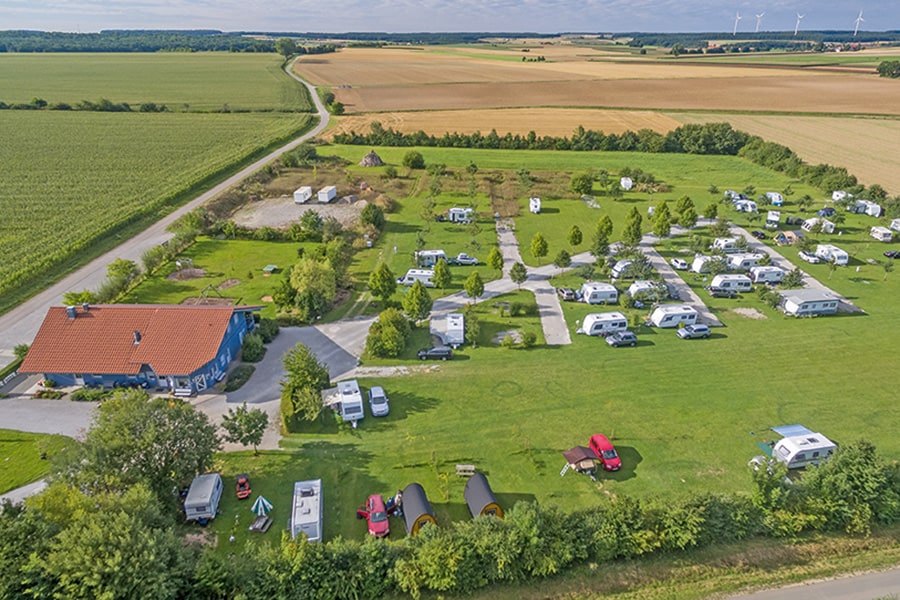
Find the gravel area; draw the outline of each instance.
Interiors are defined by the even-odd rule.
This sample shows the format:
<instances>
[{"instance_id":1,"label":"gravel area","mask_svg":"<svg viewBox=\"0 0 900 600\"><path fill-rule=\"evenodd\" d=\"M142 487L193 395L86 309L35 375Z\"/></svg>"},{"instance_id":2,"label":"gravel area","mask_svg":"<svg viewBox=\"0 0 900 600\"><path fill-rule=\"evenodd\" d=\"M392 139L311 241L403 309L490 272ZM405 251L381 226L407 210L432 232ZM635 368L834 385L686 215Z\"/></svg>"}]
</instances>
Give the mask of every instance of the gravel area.
<instances>
[{"instance_id":1,"label":"gravel area","mask_svg":"<svg viewBox=\"0 0 900 600\"><path fill-rule=\"evenodd\" d=\"M249 203L235 213L233 219L238 225L255 229L266 226L276 228L284 228L299 220L306 211L313 210L319 213L323 218L330 216L335 218L345 227L354 225L359 222L360 215L367 202L362 200L351 204L334 203L330 204L318 204L313 202L302 204L295 203L290 195L281 197L269 198Z\"/></svg>"}]
</instances>

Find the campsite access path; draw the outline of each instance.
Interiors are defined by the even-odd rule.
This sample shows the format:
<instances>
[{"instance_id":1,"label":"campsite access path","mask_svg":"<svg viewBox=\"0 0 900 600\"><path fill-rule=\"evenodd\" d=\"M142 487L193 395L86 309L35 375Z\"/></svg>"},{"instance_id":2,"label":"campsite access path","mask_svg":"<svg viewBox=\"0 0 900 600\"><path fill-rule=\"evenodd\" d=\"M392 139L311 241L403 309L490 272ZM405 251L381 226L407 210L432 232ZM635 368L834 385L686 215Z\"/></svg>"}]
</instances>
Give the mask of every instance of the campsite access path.
<instances>
[{"instance_id":1,"label":"campsite access path","mask_svg":"<svg viewBox=\"0 0 900 600\"><path fill-rule=\"evenodd\" d=\"M329 120L329 113L319 98L313 85L303 80L292 71L293 62L284 68L288 75L308 88L317 111L320 123L311 130L258 160L184 205L134 237L124 242L0 317L0 369L14 360L13 348L19 344L31 344L49 307L62 304L64 293L75 290L96 289L105 279L107 266L117 259L122 258L140 264L142 255L149 249L173 237L166 229L172 222L240 182L285 152L292 150L305 141L317 135L327 127Z\"/></svg>"}]
</instances>

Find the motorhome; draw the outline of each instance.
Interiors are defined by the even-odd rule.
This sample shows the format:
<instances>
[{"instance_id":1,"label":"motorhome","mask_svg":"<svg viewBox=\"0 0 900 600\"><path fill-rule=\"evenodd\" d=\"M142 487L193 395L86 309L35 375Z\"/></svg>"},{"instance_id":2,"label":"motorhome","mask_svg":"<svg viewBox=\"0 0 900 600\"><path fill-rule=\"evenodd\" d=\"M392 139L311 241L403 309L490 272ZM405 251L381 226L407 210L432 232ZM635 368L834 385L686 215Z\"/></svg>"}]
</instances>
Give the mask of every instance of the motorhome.
<instances>
[{"instance_id":1,"label":"motorhome","mask_svg":"<svg viewBox=\"0 0 900 600\"><path fill-rule=\"evenodd\" d=\"M215 518L224 488L220 473L209 473L196 476L193 480L185 498L184 509L186 519L190 521L199 521L202 525Z\"/></svg>"},{"instance_id":2,"label":"motorhome","mask_svg":"<svg viewBox=\"0 0 900 600\"><path fill-rule=\"evenodd\" d=\"M434 271L430 269L409 269L406 274L397 280L398 284L402 285L411 286L417 281L421 281L425 287L434 287L433 279L434 275Z\"/></svg>"},{"instance_id":3,"label":"motorhome","mask_svg":"<svg viewBox=\"0 0 900 600\"><path fill-rule=\"evenodd\" d=\"M759 261L763 258L763 254L753 253L736 253L728 256L727 263L728 268L733 271L747 271L753 267L758 266Z\"/></svg>"},{"instance_id":4,"label":"motorhome","mask_svg":"<svg viewBox=\"0 0 900 600\"><path fill-rule=\"evenodd\" d=\"M437 264L438 261L442 259L448 262L447 256L441 248L436 250L425 250L419 251L414 254L417 266L422 267L432 267Z\"/></svg>"},{"instance_id":5,"label":"motorhome","mask_svg":"<svg viewBox=\"0 0 900 600\"><path fill-rule=\"evenodd\" d=\"M653 325L662 328L673 328L677 327L681 324L687 325L695 323L699 316L696 310L690 306L685 304L671 305L662 305L658 307L651 313L650 320Z\"/></svg>"},{"instance_id":6,"label":"motorhome","mask_svg":"<svg viewBox=\"0 0 900 600\"><path fill-rule=\"evenodd\" d=\"M627 320L623 313L619 312L609 312L605 313L593 313L586 315L582 324L576 331L576 333L594 336L606 336L616 332L626 330L628 325Z\"/></svg>"},{"instance_id":7,"label":"motorhome","mask_svg":"<svg viewBox=\"0 0 900 600\"><path fill-rule=\"evenodd\" d=\"M714 250L719 250L727 254L736 253L741 251L737 244L737 238L715 238L710 248Z\"/></svg>"},{"instance_id":8,"label":"motorhome","mask_svg":"<svg viewBox=\"0 0 900 600\"><path fill-rule=\"evenodd\" d=\"M849 256L847 252L833 245L827 244L821 244L816 247L815 255L824 261L829 262L833 262L837 265L842 266L846 266L849 261Z\"/></svg>"},{"instance_id":9,"label":"motorhome","mask_svg":"<svg viewBox=\"0 0 900 600\"><path fill-rule=\"evenodd\" d=\"M787 426L772 427L772 430L784 436L773 445L772 452L772 458L786 465L788 469L802 468L811 465L818 465L828 459L836 449L837 445L822 434L812 431L801 425L791 425Z\"/></svg>"},{"instance_id":10,"label":"motorhome","mask_svg":"<svg viewBox=\"0 0 900 600\"><path fill-rule=\"evenodd\" d=\"M321 479L295 482L290 523L290 533L292 538L296 538L301 533L305 535L308 542L321 542L323 538L322 532L323 518L322 487Z\"/></svg>"},{"instance_id":11,"label":"motorhome","mask_svg":"<svg viewBox=\"0 0 900 600\"><path fill-rule=\"evenodd\" d=\"M777 284L783 281L786 273L785 270L779 267L770 265L771 266L758 266L752 267L749 271L749 275L753 283Z\"/></svg>"},{"instance_id":12,"label":"motorhome","mask_svg":"<svg viewBox=\"0 0 900 600\"><path fill-rule=\"evenodd\" d=\"M303 186L294 191L293 198L295 203L304 203L309 200L312 196L312 188L309 186Z\"/></svg>"},{"instance_id":13,"label":"motorhome","mask_svg":"<svg viewBox=\"0 0 900 600\"><path fill-rule=\"evenodd\" d=\"M541 211L541 199L538 197L531 197L529 200L529 209L531 213L535 214L539 214Z\"/></svg>"},{"instance_id":14,"label":"motorhome","mask_svg":"<svg viewBox=\"0 0 900 600\"><path fill-rule=\"evenodd\" d=\"M581 288L582 301L589 304L615 304L618 299L618 291L613 285L606 283L589 281L584 283Z\"/></svg>"},{"instance_id":15,"label":"motorhome","mask_svg":"<svg viewBox=\"0 0 900 600\"><path fill-rule=\"evenodd\" d=\"M708 288L711 295L716 296L733 296L738 293L744 292L748 292L752 290L752 281L748 276L740 274L721 274L714 276Z\"/></svg>"}]
</instances>

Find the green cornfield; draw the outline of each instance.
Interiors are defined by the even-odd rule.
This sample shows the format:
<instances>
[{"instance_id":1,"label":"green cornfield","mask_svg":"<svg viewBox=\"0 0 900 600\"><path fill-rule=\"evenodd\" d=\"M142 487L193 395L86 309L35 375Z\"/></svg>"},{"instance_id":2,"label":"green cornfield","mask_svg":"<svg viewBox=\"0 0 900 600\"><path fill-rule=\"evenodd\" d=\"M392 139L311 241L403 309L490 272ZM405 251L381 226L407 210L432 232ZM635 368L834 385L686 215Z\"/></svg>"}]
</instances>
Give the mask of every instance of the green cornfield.
<instances>
[{"instance_id":1,"label":"green cornfield","mask_svg":"<svg viewBox=\"0 0 900 600\"><path fill-rule=\"evenodd\" d=\"M184 199L178 197L245 161L248 157L295 135L309 125L309 115L274 113L216 114L154 113L121 113L0 110L0 163L3 167L0 191L0 297L81 253L107 234L141 218L168 212L172 205Z\"/></svg>"}]
</instances>

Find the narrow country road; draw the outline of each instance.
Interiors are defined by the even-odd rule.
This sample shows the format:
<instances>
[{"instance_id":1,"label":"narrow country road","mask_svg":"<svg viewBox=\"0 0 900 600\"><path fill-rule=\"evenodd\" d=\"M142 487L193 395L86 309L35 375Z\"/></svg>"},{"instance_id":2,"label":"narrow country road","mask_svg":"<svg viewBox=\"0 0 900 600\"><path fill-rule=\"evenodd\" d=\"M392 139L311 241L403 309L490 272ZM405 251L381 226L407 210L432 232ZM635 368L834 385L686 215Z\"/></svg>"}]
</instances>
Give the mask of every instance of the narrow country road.
<instances>
[{"instance_id":1,"label":"narrow country road","mask_svg":"<svg viewBox=\"0 0 900 600\"><path fill-rule=\"evenodd\" d=\"M217 195L235 185L279 156L322 132L328 125L329 113L320 100L313 85L303 80L291 70L296 59L284 68L287 74L308 88L317 111L319 123L315 128L256 161L176 210L136 236L124 242L0 317L0 369L14 360L13 349L18 344L31 344L49 307L62 304L64 293L76 290L95 289L105 280L107 265L120 258L133 261L139 264L145 251L169 239L172 235L165 230L170 224L183 215L197 208Z\"/></svg>"},{"instance_id":2,"label":"narrow country road","mask_svg":"<svg viewBox=\"0 0 900 600\"><path fill-rule=\"evenodd\" d=\"M798 600L868 600L897 598L900 593L900 569L896 568L886 571L841 577L824 581L799 583L785 587L760 592L729 596L727 600L779 600L783 599Z\"/></svg>"}]
</instances>

